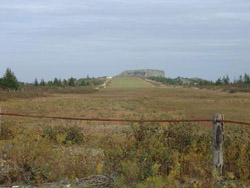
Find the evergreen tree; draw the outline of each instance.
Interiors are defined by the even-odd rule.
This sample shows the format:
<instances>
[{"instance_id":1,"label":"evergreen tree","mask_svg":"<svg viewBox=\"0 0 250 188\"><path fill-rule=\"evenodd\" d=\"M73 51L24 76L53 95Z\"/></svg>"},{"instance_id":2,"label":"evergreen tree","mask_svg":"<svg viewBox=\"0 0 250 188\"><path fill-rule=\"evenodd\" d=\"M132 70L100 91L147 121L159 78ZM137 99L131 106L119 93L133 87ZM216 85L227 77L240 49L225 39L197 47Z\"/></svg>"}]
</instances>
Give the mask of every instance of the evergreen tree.
<instances>
[{"instance_id":1,"label":"evergreen tree","mask_svg":"<svg viewBox=\"0 0 250 188\"><path fill-rule=\"evenodd\" d=\"M48 86L53 86L54 85L52 81L48 81Z\"/></svg>"},{"instance_id":2,"label":"evergreen tree","mask_svg":"<svg viewBox=\"0 0 250 188\"><path fill-rule=\"evenodd\" d=\"M250 76L249 75L245 73L244 78L244 83L246 84L250 84Z\"/></svg>"},{"instance_id":3,"label":"evergreen tree","mask_svg":"<svg viewBox=\"0 0 250 188\"><path fill-rule=\"evenodd\" d=\"M0 88L3 88L3 78L0 78Z\"/></svg>"},{"instance_id":4,"label":"evergreen tree","mask_svg":"<svg viewBox=\"0 0 250 188\"><path fill-rule=\"evenodd\" d=\"M58 81L58 86L62 87L62 85L63 87L62 82L60 78Z\"/></svg>"},{"instance_id":5,"label":"evergreen tree","mask_svg":"<svg viewBox=\"0 0 250 188\"><path fill-rule=\"evenodd\" d=\"M68 82L65 78L63 81L63 85L64 87L68 86Z\"/></svg>"},{"instance_id":6,"label":"evergreen tree","mask_svg":"<svg viewBox=\"0 0 250 188\"><path fill-rule=\"evenodd\" d=\"M44 79L41 79L39 86L40 85L41 86L45 86L46 85Z\"/></svg>"},{"instance_id":7,"label":"evergreen tree","mask_svg":"<svg viewBox=\"0 0 250 188\"><path fill-rule=\"evenodd\" d=\"M40 85L38 83L37 77L34 82L34 85L36 86Z\"/></svg>"},{"instance_id":8,"label":"evergreen tree","mask_svg":"<svg viewBox=\"0 0 250 188\"><path fill-rule=\"evenodd\" d=\"M75 82L76 78L75 80L73 77L71 77L68 82L68 85L72 87L75 87Z\"/></svg>"},{"instance_id":9,"label":"evergreen tree","mask_svg":"<svg viewBox=\"0 0 250 188\"><path fill-rule=\"evenodd\" d=\"M53 82L53 85L56 86L62 86L61 79L59 79L55 78Z\"/></svg>"},{"instance_id":10,"label":"evergreen tree","mask_svg":"<svg viewBox=\"0 0 250 188\"><path fill-rule=\"evenodd\" d=\"M8 67L4 76L1 81L1 86L3 89L7 89L16 90L19 88L19 84L17 79L14 73L13 73Z\"/></svg>"},{"instance_id":11,"label":"evergreen tree","mask_svg":"<svg viewBox=\"0 0 250 188\"><path fill-rule=\"evenodd\" d=\"M222 81L224 85L228 85L230 83L230 79L228 75L226 75L226 78L224 75Z\"/></svg>"},{"instance_id":12,"label":"evergreen tree","mask_svg":"<svg viewBox=\"0 0 250 188\"><path fill-rule=\"evenodd\" d=\"M219 78L215 83L215 85L220 86L218 85L222 85L222 83L223 83L221 78Z\"/></svg>"},{"instance_id":13,"label":"evergreen tree","mask_svg":"<svg viewBox=\"0 0 250 188\"><path fill-rule=\"evenodd\" d=\"M81 79L80 84L80 86L86 86L86 83L84 79Z\"/></svg>"}]
</instances>

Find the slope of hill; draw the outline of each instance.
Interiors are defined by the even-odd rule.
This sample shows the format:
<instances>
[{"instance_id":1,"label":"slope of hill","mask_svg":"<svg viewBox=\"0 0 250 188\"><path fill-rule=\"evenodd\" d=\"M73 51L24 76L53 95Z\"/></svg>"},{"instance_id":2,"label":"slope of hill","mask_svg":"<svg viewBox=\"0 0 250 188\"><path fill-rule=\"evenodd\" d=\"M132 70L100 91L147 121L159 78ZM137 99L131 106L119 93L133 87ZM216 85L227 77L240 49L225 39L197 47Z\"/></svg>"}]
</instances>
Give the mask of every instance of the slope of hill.
<instances>
[{"instance_id":1,"label":"slope of hill","mask_svg":"<svg viewBox=\"0 0 250 188\"><path fill-rule=\"evenodd\" d=\"M113 78L110 83L108 87L111 88L122 88L126 89L139 88L149 88L154 87L152 83L147 82L141 78L137 77L115 77L117 78Z\"/></svg>"}]
</instances>

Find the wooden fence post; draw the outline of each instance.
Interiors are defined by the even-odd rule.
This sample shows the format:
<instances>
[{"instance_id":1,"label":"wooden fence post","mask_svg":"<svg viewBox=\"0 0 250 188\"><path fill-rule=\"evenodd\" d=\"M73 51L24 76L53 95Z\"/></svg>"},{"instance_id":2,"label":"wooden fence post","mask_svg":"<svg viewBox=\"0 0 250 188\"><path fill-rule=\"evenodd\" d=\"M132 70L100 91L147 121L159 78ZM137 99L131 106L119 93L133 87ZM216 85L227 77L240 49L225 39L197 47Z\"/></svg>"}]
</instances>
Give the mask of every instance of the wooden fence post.
<instances>
[{"instance_id":1,"label":"wooden fence post","mask_svg":"<svg viewBox=\"0 0 250 188\"><path fill-rule=\"evenodd\" d=\"M222 175L223 165L223 151L224 133L224 124L223 122L219 122L216 120L224 120L224 115L220 114L215 114L213 117L213 121L212 138L212 168L218 171L219 174Z\"/></svg>"}]
</instances>

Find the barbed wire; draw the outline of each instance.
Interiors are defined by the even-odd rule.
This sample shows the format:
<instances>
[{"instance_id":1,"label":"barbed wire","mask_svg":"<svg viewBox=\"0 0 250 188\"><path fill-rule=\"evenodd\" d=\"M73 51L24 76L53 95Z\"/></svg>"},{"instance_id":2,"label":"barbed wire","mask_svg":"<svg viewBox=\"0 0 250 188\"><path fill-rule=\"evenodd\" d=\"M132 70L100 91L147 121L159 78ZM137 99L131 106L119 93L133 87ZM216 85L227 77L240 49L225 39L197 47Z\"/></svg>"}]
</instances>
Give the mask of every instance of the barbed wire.
<instances>
[{"instance_id":1,"label":"barbed wire","mask_svg":"<svg viewBox=\"0 0 250 188\"><path fill-rule=\"evenodd\" d=\"M212 122L215 120L211 119L189 119L167 120L147 120L129 119L119 119L101 118L86 118L68 117L49 116L30 115L21 114L11 113L0 113L0 115L5 116L23 117L27 118L31 118L50 119L68 120L81 121L86 121L105 122L132 122L155 123L175 123L194 122ZM250 125L250 123L249 122L245 122L228 120L216 120L216 122L227 123L233 124Z\"/></svg>"}]
</instances>

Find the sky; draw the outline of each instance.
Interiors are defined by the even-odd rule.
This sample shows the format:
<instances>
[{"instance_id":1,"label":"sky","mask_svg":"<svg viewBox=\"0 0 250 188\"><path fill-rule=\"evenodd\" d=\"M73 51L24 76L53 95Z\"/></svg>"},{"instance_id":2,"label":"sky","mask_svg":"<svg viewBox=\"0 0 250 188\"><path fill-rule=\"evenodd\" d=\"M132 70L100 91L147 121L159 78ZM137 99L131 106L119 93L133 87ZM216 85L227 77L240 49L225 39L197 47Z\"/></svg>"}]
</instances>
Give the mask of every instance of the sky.
<instances>
[{"instance_id":1,"label":"sky","mask_svg":"<svg viewBox=\"0 0 250 188\"><path fill-rule=\"evenodd\" d=\"M78 78L89 76L114 76L125 70L138 69L158 69L166 71L166 77L199 77L210 80L214 80L221 76L228 74L232 78L241 74L250 73L250 0L211 0L207 1L201 0L0 0L0 77L9 66L20 81L32 82L35 78L49 80L56 77L64 79L72 76Z\"/></svg>"}]
</instances>

